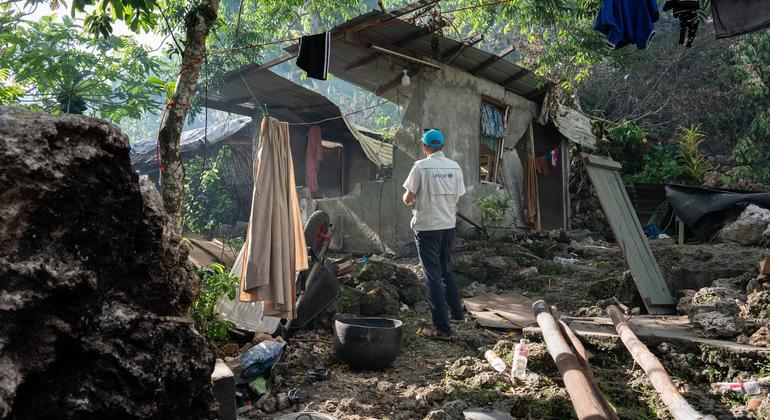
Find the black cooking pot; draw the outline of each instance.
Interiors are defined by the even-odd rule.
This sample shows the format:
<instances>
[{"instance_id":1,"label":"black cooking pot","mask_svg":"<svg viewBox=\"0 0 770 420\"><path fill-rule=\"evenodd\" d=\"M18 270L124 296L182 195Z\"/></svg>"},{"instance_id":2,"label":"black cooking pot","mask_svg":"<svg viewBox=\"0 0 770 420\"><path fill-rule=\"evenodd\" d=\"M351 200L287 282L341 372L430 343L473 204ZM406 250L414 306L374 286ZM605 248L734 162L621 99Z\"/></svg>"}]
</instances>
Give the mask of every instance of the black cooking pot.
<instances>
[{"instance_id":1,"label":"black cooking pot","mask_svg":"<svg viewBox=\"0 0 770 420\"><path fill-rule=\"evenodd\" d=\"M374 370L386 368L397 358L400 353L402 341L402 322L399 320L383 318L350 318L336 320L334 328L334 344L335 354L353 369L359 369Z\"/></svg>"}]
</instances>

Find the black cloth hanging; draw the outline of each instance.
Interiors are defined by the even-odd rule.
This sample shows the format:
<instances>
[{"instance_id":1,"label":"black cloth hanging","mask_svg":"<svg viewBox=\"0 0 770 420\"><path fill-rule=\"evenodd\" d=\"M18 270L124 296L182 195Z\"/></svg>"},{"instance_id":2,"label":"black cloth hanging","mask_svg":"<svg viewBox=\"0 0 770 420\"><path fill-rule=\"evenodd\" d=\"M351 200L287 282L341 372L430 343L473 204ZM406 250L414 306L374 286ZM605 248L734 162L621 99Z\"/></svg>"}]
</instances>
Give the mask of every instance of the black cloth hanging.
<instances>
[{"instance_id":1,"label":"black cloth hanging","mask_svg":"<svg viewBox=\"0 0 770 420\"><path fill-rule=\"evenodd\" d=\"M331 32L301 37L299 50L296 65L307 73L308 77L323 80L327 79L329 63L331 42Z\"/></svg>"},{"instance_id":2,"label":"black cloth hanging","mask_svg":"<svg viewBox=\"0 0 770 420\"><path fill-rule=\"evenodd\" d=\"M698 14L700 5L698 0L667 0L663 9L665 11L672 10L673 17L678 19L680 23L680 31L679 44L685 45L689 49L696 35L699 24L699 19Z\"/></svg>"},{"instance_id":3,"label":"black cloth hanging","mask_svg":"<svg viewBox=\"0 0 770 420\"><path fill-rule=\"evenodd\" d=\"M748 33L765 28L770 26L770 0L711 0L713 18L716 38L722 38L731 37Z\"/></svg>"}]
</instances>

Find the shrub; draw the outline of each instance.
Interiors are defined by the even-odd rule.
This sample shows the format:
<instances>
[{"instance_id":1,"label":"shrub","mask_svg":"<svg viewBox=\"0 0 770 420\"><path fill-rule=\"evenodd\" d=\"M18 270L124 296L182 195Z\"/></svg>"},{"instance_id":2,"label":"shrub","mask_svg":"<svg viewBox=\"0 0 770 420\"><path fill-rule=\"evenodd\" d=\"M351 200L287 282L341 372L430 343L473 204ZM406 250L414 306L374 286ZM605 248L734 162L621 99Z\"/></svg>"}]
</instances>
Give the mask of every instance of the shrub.
<instances>
[{"instance_id":1,"label":"shrub","mask_svg":"<svg viewBox=\"0 0 770 420\"><path fill-rule=\"evenodd\" d=\"M235 327L231 322L222 320L215 312L215 306L225 295L231 300L235 299L236 287L238 287L239 279L231 274L223 265L215 263L197 270L202 282L202 288L200 294L193 302L190 309L190 314L195 322L195 326L198 331L213 342L221 342L227 339L228 328Z\"/></svg>"},{"instance_id":2,"label":"shrub","mask_svg":"<svg viewBox=\"0 0 770 420\"><path fill-rule=\"evenodd\" d=\"M206 234L212 232L222 224L231 223L235 212L235 202L231 194L222 181L222 176L232 169L228 163L232 153L231 149L227 147L222 147L208 167L204 164L203 158L197 157L188 161L185 167L185 202L184 227L192 232Z\"/></svg>"}]
</instances>

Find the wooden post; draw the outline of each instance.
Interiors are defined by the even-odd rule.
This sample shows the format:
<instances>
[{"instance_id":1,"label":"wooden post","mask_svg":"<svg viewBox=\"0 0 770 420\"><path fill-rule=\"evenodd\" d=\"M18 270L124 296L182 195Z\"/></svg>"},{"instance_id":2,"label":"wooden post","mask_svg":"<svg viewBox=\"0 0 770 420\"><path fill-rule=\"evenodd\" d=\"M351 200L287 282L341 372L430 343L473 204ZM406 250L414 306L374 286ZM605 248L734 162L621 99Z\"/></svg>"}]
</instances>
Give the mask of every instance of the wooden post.
<instances>
[{"instance_id":1,"label":"wooden post","mask_svg":"<svg viewBox=\"0 0 770 420\"><path fill-rule=\"evenodd\" d=\"M580 363L562 334L561 329L554 318L547 305L542 299L533 304L533 310L550 354L558 368L579 420L589 420L610 419L614 418L610 413L606 413L602 401L602 396L596 394Z\"/></svg>"},{"instance_id":2,"label":"wooden post","mask_svg":"<svg viewBox=\"0 0 770 420\"><path fill-rule=\"evenodd\" d=\"M677 224L678 230L678 244L683 245L684 243L685 230L685 226L681 219L677 215L676 217Z\"/></svg>"},{"instance_id":3,"label":"wooden post","mask_svg":"<svg viewBox=\"0 0 770 420\"><path fill-rule=\"evenodd\" d=\"M623 343L631 354L634 360L645 372L671 414L677 420L716 419L712 416L704 416L696 410L683 398L678 389L671 380L662 364L636 336L619 310L615 305L610 305L607 310Z\"/></svg>"},{"instance_id":4,"label":"wooden post","mask_svg":"<svg viewBox=\"0 0 770 420\"><path fill-rule=\"evenodd\" d=\"M527 148L529 156L535 157L535 148L534 141L533 124L531 119L527 130L528 136L528 146ZM538 193L537 210L537 215L535 227L537 231L541 231L541 216L539 195ZM539 191L539 182L537 187Z\"/></svg>"}]
</instances>

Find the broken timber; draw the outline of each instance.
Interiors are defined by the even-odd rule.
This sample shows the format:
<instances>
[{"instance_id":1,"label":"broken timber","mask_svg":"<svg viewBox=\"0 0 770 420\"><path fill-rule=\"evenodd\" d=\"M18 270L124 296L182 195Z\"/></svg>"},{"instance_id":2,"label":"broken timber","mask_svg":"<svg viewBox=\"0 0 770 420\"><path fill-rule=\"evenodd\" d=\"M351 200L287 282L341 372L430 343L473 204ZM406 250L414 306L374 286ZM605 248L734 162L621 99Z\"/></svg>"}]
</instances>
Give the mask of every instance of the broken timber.
<instances>
[{"instance_id":1,"label":"broken timber","mask_svg":"<svg viewBox=\"0 0 770 420\"><path fill-rule=\"evenodd\" d=\"M634 281L649 314L667 314L675 312L676 301L671 294L632 206L619 172L621 165L609 158L586 154L582 154L582 158L589 176L614 235L624 253L632 273Z\"/></svg>"},{"instance_id":2,"label":"broken timber","mask_svg":"<svg viewBox=\"0 0 770 420\"><path fill-rule=\"evenodd\" d=\"M550 311L548 305L541 299L532 305L537 322L543 332L543 337L550 354L558 368L579 420L616 419L615 412L607 412L605 407L610 407L601 394L596 392L577 357L562 334L561 328Z\"/></svg>"},{"instance_id":3,"label":"broken timber","mask_svg":"<svg viewBox=\"0 0 770 420\"><path fill-rule=\"evenodd\" d=\"M617 307L611 304L607 310L623 343L631 354L634 360L644 371L657 392L675 420L685 420L716 419L712 416L704 416L696 410L686 401L668 375L660 362L636 336Z\"/></svg>"}]
</instances>

